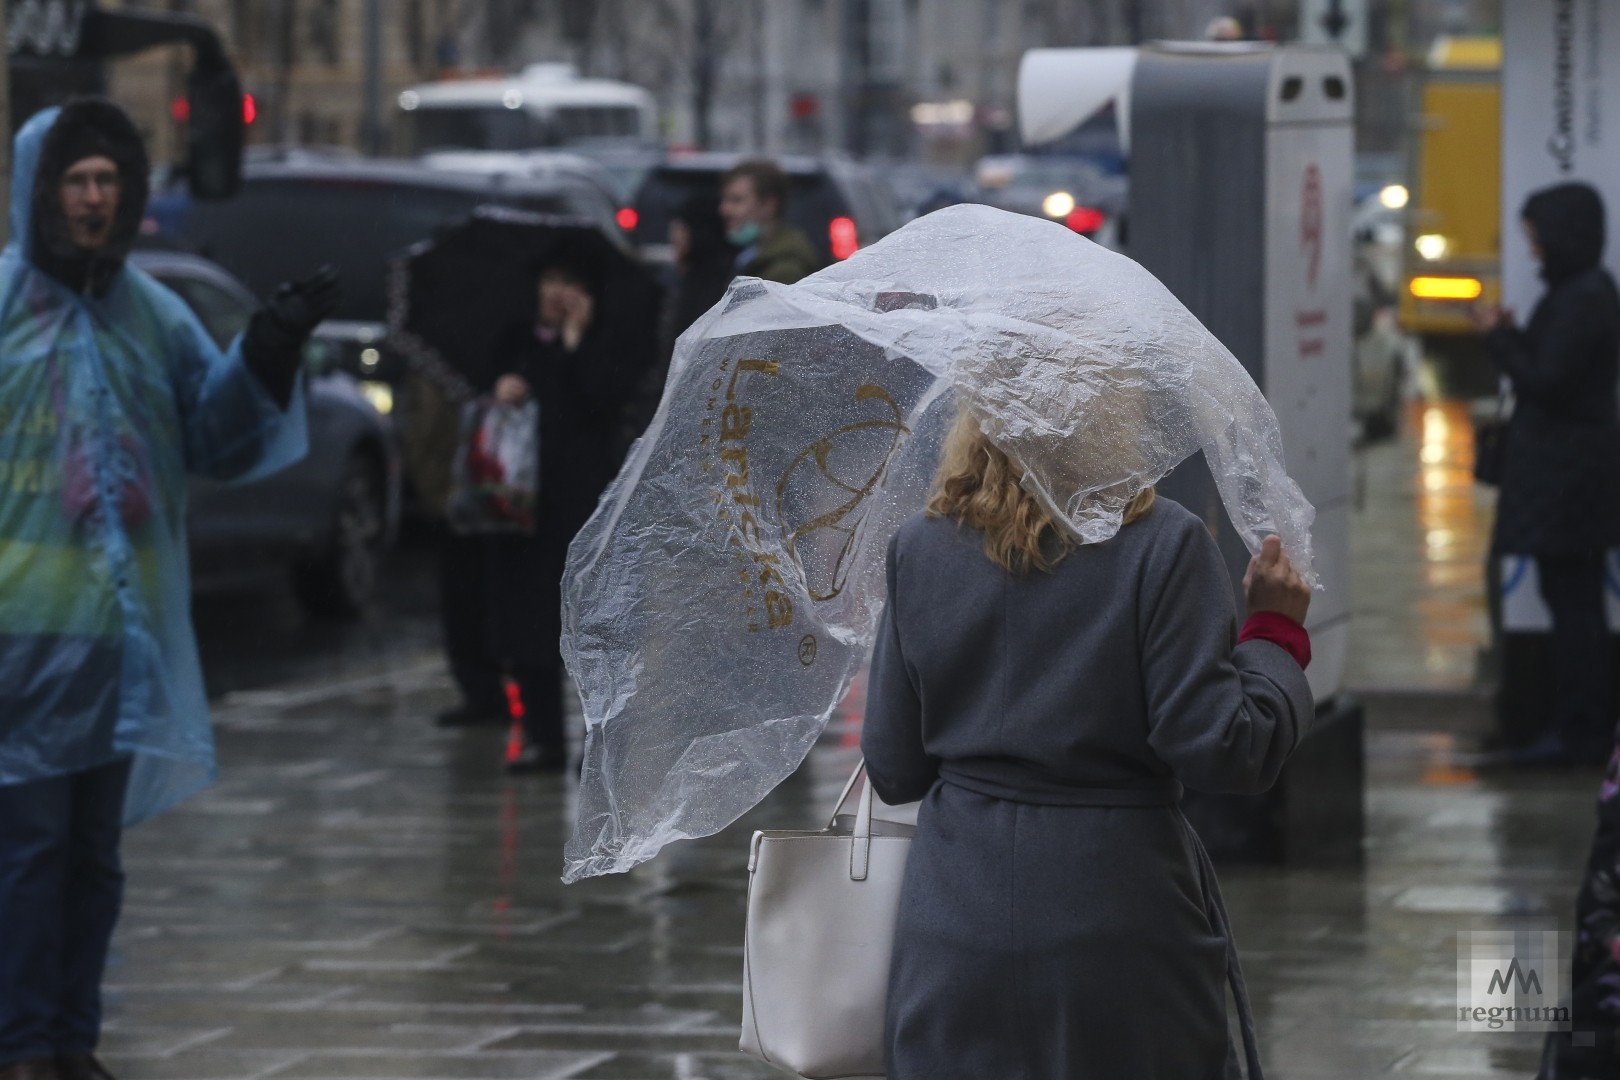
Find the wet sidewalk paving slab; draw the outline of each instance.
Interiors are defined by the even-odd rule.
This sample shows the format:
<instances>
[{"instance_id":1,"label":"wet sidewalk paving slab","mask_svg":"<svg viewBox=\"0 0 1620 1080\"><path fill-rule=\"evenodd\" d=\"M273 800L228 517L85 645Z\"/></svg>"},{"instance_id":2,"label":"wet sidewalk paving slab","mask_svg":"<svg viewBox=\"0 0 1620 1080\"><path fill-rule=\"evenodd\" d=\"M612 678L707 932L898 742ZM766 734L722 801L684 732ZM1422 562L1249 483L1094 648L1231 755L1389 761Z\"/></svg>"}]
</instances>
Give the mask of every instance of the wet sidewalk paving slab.
<instances>
[{"instance_id":1,"label":"wet sidewalk paving slab","mask_svg":"<svg viewBox=\"0 0 1620 1080\"><path fill-rule=\"evenodd\" d=\"M854 758L836 727L795 776L747 818L716 838L675 845L633 873L562 886L560 849L571 819L572 781L556 776L507 779L498 771L504 732L435 730L429 717L450 699L444 676L425 662L401 677L402 692L297 690L285 708L266 695L219 709L222 782L209 794L128 836L129 899L110 974L106 1058L125 1080L646 1078L731 1078L781 1075L737 1053L747 838L754 827L812 827L823 819ZM1568 919L1592 818L1596 774L1479 777L1453 767L1454 736L1377 727L1369 739L1369 837L1363 866L1350 868L1223 867L1224 882L1272 1076L1286 1080L1393 1075L1499 1078L1532 1076L1538 1047L1530 1037L1456 1032L1456 934L1526 914Z\"/></svg>"}]
</instances>

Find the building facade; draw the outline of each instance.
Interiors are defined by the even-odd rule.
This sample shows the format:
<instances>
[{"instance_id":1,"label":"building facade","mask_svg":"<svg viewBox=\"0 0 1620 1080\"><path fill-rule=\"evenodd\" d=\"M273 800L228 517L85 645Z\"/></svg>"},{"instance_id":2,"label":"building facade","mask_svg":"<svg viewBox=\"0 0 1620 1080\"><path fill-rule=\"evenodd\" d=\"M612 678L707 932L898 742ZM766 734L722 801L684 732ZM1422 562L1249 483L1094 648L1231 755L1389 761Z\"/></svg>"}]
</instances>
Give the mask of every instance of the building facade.
<instances>
[{"instance_id":1,"label":"building facade","mask_svg":"<svg viewBox=\"0 0 1620 1080\"><path fill-rule=\"evenodd\" d=\"M419 81L480 71L515 70L535 61L570 61L586 73L644 84L658 96L665 135L671 142L720 149L810 152L840 149L868 156L963 161L1009 141L1019 58L1025 49L1042 45L1120 43L1145 37L1196 37L1224 0L523 0L376 0L382 120L392 120L398 91ZM210 20L228 42L256 108L249 142L367 148L367 0L104 0L102 4L187 12ZM177 50L162 50L112 65L109 89L135 113L159 160L172 159L180 149L182 128L174 113L188 59Z\"/></svg>"}]
</instances>

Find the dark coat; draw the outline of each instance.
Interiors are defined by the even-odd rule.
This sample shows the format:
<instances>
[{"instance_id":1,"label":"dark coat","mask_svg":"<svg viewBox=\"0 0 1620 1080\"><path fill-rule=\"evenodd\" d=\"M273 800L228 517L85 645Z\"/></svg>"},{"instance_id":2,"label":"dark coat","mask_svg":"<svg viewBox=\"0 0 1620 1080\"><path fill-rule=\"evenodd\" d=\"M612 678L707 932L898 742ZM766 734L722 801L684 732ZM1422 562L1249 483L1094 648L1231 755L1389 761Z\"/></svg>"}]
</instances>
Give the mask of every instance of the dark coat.
<instances>
[{"instance_id":1,"label":"dark coat","mask_svg":"<svg viewBox=\"0 0 1620 1080\"><path fill-rule=\"evenodd\" d=\"M982 535L943 519L915 518L900 529L889 557L889 598L874 652L862 744L874 790L888 803L923 800L903 888L888 1004L889 1080L1094 1080L1215 1080L1228 1074L1228 939L1219 926L1213 878L1176 803L1180 782L1199 790L1253 792L1269 786L1315 717L1306 675L1284 649L1264 640L1235 645L1236 621L1225 564L1201 520L1163 499L1107 543L1080 547L1048 573L1009 575L984 556Z\"/></svg>"},{"instance_id":2,"label":"dark coat","mask_svg":"<svg viewBox=\"0 0 1620 1080\"><path fill-rule=\"evenodd\" d=\"M568 352L559 340L543 341L532 323L512 325L500 338L493 353L495 374L517 373L530 384L540 406L540 461L538 503L539 532L565 545L591 515L602 493L619 470L623 455L622 414L645 367L643 358L617 346L608 327L594 323L576 350Z\"/></svg>"},{"instance_id":3,"label":"dark coat","mask_svg":"<svg viewBox=\"0 0 1620 1080\"><path fill-rule=\"evenodd\" d=\"M1524 210L1543 248L1546 291L1523 329L1498 328L1486 335L1487 352L1511 382L1516 406L1509 424L1495 530L1495 546L1500 552L1549 556L1582 554L1620 544L1620 413L1617 409L1617 375L1620 371L1620 293L1600 263L1604 228L1602 204L1585 185L1565 185L1533 195Z\"/></svg>"}]
</instances>

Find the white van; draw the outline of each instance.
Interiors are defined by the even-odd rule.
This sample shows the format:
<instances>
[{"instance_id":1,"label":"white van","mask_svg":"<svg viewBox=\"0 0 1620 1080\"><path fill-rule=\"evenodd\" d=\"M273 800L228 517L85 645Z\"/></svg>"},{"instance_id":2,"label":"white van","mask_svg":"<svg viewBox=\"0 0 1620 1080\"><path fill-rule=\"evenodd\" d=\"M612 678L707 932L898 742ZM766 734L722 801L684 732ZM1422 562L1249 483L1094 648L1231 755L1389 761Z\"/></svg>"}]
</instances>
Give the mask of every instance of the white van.
<instances>
[{"instance_id":1,"label":"white van","mask_svg":"<svg viewBox=\"0 0 1620 1080\"><path fill-rule=\"evenodd\" d=\"M441 81L416 85L399 93L398 106L406 154L418 154L446 150L520 150L605 143L652 144L659 139L654 95L641 86L612 80L581 78L572 64L535 64L515 76Z\"/></svg>"}]
</instances>

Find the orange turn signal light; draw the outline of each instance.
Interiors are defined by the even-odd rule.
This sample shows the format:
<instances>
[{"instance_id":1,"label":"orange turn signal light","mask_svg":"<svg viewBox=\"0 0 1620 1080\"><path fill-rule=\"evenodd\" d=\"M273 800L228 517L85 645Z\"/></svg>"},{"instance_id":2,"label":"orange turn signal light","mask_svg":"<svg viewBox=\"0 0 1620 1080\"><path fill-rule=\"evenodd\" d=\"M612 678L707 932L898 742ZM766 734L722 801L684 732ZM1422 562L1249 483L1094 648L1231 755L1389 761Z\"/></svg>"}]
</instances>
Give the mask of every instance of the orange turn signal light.
<instances>
[{"instance_id":1,"label":"orange turn signal light","mask_svg":"<svg viewBox=\"0 0 1620 1080\"><path fill-rule=\"evenodd\" d=\"M1475 300L1483 293L1482 281L1469 277L1454 277L1420 276L1412 279L1409 286L1411 294L1418 299L1447 300Z\"/></svg>"}]
</instances>

